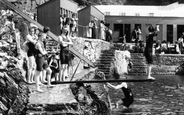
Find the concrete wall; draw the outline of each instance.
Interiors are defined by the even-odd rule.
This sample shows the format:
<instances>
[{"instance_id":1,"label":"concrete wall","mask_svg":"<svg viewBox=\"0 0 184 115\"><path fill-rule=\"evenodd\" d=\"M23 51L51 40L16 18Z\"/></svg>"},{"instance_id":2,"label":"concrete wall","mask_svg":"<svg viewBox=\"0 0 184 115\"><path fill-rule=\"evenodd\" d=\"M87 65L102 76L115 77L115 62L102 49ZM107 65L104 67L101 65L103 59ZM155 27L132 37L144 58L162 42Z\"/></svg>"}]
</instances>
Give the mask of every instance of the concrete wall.
<instances>
[{"instance_id":1,"label":"concrete wall","mask_svg":"<svg viewBox=\"0 0 184 115\"><path fill-rule=\"evenodd\" d=\"M162 40L167 40L167 25L173 25L173 41L174 43L177 39L181 34L181 32L179 32L180 35L177 35L177 25L184 25L184 18L182 17L150 17L149 15L149 17L129 16L105 16L105 22L110 24L110 29L113 30L114 30L114 24L131 24L131 32L132 32L135 26L135 24L141 24L142 36L145 42L145 37L147 33L148 30L147 25L151 25L156 26L158 23L160 26L160 32L157 38L157 39Z\"/></svg>"}]
</instances>

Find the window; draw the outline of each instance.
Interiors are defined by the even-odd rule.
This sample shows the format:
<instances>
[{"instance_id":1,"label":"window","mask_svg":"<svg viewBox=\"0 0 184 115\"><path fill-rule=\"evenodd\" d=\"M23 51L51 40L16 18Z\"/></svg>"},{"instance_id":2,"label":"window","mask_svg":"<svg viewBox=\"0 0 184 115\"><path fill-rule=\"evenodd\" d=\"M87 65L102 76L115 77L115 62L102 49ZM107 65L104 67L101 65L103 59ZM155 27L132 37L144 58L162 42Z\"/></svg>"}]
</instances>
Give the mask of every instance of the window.
<instances>
[{"instance_id":1,"label":"window","mask_svg":"<svg viewBox=\"0 0 184 115\"><path fill-rule=\"evenodd\" d=\"M105 15L110 15L110 12L105 12Z\"/></svg>"},{"instance_id":2,"label":"window","mask_svg":"<svg viewBox=\"0 0 184 115\"><path fill-rule=\"evenodd\" d=\"M124 12L122 12L118 15L125 16L127 14Z\"/></svg>"},{"instance_id":3,"label":"window","mask_svg":"<svg viewBox=\"0 0 184 115\"><path fill-rule=\"evenodd\" d=\"M154 16L154 13L150 13L147 15L151 16Z\"/></svg>"},{"instance_id":4,"label":"window","mask_svg":"<svg viewBox=\"0 0 184 115\"><path fill-rule=\"evenodd\" d=\"M135 13L135 16L140 16L140 14L139 13Z\"/></svg>"}]
</instances>

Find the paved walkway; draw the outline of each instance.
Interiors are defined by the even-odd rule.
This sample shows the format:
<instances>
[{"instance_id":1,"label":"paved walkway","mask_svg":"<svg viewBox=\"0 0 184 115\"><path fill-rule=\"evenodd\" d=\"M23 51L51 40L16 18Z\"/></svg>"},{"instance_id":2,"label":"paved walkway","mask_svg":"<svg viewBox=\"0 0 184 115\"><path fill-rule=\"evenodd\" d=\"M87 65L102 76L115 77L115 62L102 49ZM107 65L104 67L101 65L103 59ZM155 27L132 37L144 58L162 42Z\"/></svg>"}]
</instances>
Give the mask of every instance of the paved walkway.
<instances>
[{"instance_id":1,"label":"paved walkway","mask_svg":"<svg viewBox=\"0 0 184 115\"><path fill-rule=\"evenodd\" d=\"M50 88L45 85L40 87L42 88L41 89L45 92L41 93L40 93L35 90L36 88L35 84L31 85L29 87L31 91L29 99L29 104L50 104L69 103L76 102L73 95L70 90L69 88L69 84L63 84L55 85L54 87ZM82 77L88 73L89 72L95 69L86 70L82 69L84 70L77 71L73 80L78 79ZM70 79L71 78L67 79L70 80Z\"/></svg>"}]
</instances>

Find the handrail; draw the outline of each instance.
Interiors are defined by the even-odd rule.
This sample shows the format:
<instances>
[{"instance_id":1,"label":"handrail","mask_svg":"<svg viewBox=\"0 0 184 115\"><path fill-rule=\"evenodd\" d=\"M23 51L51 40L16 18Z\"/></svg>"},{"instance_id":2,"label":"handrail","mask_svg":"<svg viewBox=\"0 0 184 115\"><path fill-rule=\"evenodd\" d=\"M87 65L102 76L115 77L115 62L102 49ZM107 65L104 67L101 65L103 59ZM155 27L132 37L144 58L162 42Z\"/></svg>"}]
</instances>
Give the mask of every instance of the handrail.
<instances>
[{"instance_id":1,"label":"handrail","mask_svg":"<svg viewBox=\"0 0 184 115\"><path fill-rule=\"evenodd\" d=\"M44 26L42 26L42 25L31 18L19 9L17 8L12 4L6 0L0 0L0 2L1 2L6 5L12 10L24 18L28 21L36 25L37 25L40 30L43 30ZM92 67L95 67L94 63L92 62L80 53L77 51L72 47L69 48L69 49L72 54L73 54L87 63ZM57 41L58 41L58 36L57 36L51 32L49 32L48 35L53 39Z\"/></svg>"}]
</instances>

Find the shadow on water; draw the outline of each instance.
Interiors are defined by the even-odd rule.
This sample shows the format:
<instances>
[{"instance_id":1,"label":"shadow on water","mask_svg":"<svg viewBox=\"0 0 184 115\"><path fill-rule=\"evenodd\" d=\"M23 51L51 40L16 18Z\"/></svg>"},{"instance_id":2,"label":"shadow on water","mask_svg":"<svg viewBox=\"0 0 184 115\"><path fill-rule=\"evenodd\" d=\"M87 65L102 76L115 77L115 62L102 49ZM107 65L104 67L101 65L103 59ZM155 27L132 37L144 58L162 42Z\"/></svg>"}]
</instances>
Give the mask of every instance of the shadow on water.
<instances>
[{"instance_id":1,"label":"shadow on water","mask_svg":"<svg viewBox=\"0 0 184 115\"><path fill-rule=\"evenodd\" d=\"M129 87L131 87L132 91L134 94L134 101L132 105L131 105L129 109L125 109L121 108L112 110L111 115L158 115L162 114L167 115L184 115L184 76L174 75L155 75L156 81L154 82L132 82L128 83ZM117 99L123 97L118 95L122 93L118 92L111 92L110 98L111 96L112 103L116 103ZM137 76L130 76L131 78L138 77L141 79L143 77Z\"/></svg>"}]
</instances>

